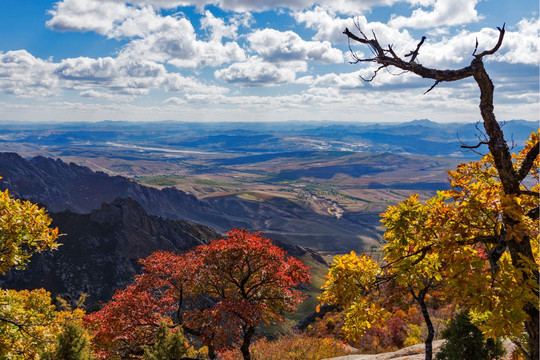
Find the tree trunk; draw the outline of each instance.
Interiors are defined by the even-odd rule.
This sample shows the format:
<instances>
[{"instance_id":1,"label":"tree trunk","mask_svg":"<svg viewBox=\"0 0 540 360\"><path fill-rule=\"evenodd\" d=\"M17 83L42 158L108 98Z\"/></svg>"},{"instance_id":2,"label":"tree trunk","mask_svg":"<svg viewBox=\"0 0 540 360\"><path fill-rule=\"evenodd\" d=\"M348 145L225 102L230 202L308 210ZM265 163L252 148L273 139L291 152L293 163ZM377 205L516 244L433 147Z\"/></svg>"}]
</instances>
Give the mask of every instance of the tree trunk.
<instances>
[{"instance_id":1,"label":"tree trunk","mask_svg":"<svg viewBox=\"0 0 540 360\"><path fill-rule=\"evenodd\" d=\"M413 297L420 307L428 332L428 334L425 340L425 360L432 360L433 356L433 349L432 344L434 337L434 327L429 314L425 301L425 297L428 289L427 286L424 290L420 291L417 296L411 288L411 292Z\"/></svg>"},{"instance_id":2,"label":"tree trunk","mask_svg":"<svg viewBox=\"0 0 540 360\"><path fill-rule=\"evenodd\" d=\"M208 356L210 360L215 360L217 358L216 355L215 350L213 345L208 345Z\"/></svg>"},{"instance_id":3,"label":"tree trunk","mask_svg":"<svg viewBox=\"0 0 540 360\"><path fill-rule=\"evenodd\" d=\"M499 39L494 47L479 54L473 53L474 58L469 66L455 70L442 70L427 68L414 61L424 40L419 43L416 49L409 54L414 56L411 61L406 61L399 57L389 45L387 49L382 48L376 38L370 39L359 29L361 36L356 36L346 28L344 32L349 38L369 46L374 57L367 59L361 59L353 53L353 57L357 62L364 61L376 62L381 65L369 81L373 80L379 70L391 66L416 74L424 78L432 79L436 82L427 92L431 91L435 86L442 82L448 82L473 77L480 89L480 110L487 136L489 137L488 148L493 157L495 166L505 194L515 196L520 195L520 185L527 175L540 151L537 143L527 155L527 161L523 162L520 169L515 169L509 149L500 126L497 122L494 113L493 98L494 86L486 71L482 60L484 56L492 55L500 49L505 33L504 26L499 29ZM501 249L508 249L517 272L521 273L524 284L530 280L538 285L540 276L538 268L532 269L528 268L525 261L535 262L530 240L528 236L517 237L513 235L502 240ZM539 320L538 300L523 305L523 310L529 315L524 325L528 336L529 351L524 355L530 360L536 360L540 358ZM513 219L510 214L503 214L503 223L506 230L520 224L519 220ZM535 293L537 300L540 295L536 289ZM427 325L429 319L424 316ZM426 341L426 360L427 356L427 339ZM538 209L532 211L538 214ZM510 308L514 304L507 304Z\"/></svg>"},{"instance_id":4,"label":"tree trunk","mask_svg":"<svg viewBox=\"0 0 540 360\"><path fill-rule=\"evenodd\" d=\"M250 346L251 340L255 332L255 327L253 326L247 326L247 327L244 331L243 341L241 346L240 349L244 360L251 360L249 348Z\"/></svg>"},{"instance_id":5,"label":"tree trunk","mask_svg":"<svg viewBox=\"0 0 540 360\"><path fill-rule=\"evenodd\" d=\"M493 93L494 87L480 59L476 63L477 68L474 77L480 89L480 109L486 132L489 137L489 149L493 157L498 174L506 194L519 195L521 180L513 165L511 155L501 129L495 118L493 110ZM527 303L523 309L529 317L525 322L525 329L528 335L529 353L525 354L529 360L540 360L540 352L539 325L540 321L539 312L535 304ZM507 246L513 263L517 271L525 270L526 266L522 259L526 259L535 262L529 236L524 236L520 239L512 238L506 239ZM539 280L539 273L537 268L529 275L526 271L522 271L524 282L532 278L537 284ZM519 223L510 216L505 214L503 220L505 227L510 228ZM536 297L540 296L537 291Z\"/></svg>"}]
</instances>

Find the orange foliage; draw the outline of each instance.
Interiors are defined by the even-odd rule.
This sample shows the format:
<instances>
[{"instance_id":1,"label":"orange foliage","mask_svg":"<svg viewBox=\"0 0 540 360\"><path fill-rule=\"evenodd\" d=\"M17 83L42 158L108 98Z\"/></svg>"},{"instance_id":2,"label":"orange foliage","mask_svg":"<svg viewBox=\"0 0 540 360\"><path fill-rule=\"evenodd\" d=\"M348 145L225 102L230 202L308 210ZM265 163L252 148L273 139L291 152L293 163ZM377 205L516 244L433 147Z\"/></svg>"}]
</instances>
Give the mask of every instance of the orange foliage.
<instances>
[{"instance_id":1,"label":"orange foliage","mask_svg":"<svg viewBox=\"0 0 540 360\"><path fill-rule=\"evenodd\" d=\"M244 230L233 229L227 233L227 238L212 241L207 245L202 245L182 255L159 251L141 261L143 273L136 277L134 284L116 293L112 301L101 310L88 316L87 320L94 330L96 343L100 348L102 356L117 355L123 357L139 353L142 348L153 341L160 320L164 319L179 324L186 333L197 336L209 349L209 357L214 357L214 350L228 348L237 342L241 343L244 355L248 348L256 326L273 321L282 321L284 311L292 311L304 299L294 287L309 280L308 268L295 258L287 257L285 252L259 233L250 233Z\"/></svg>"}]
</instances>

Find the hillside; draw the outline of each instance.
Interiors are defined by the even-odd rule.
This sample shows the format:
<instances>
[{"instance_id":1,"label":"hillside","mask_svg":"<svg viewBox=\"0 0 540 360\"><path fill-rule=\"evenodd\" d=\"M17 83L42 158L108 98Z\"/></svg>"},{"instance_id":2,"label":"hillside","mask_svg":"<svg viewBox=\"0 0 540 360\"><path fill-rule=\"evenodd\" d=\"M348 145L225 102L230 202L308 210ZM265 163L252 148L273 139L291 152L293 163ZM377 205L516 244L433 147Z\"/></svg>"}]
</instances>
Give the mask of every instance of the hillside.
<instances>
[{"instance_id":1,"label":"hillside","mask_svg":"<svg viewBox=\"0 0 540 360\"><path fill-rule=\"evenodd\" d=\"M59 238L61 245L57 250L34 255L28 267L23 271L13 271L0 278L0 287L6 288L25 289L44 288L56 295L62 294L76 300L82 292L88 294L86 305L91 307L97 303L110 300L116 288L122 288L131 283L135 274L139 273L138 259L146 257L158 250L172 251L181 253L201 244L206 244L210 240L220 238L222 235L205 226L190 223L186 221L170 220L147 214L141 206L132 199L115 199L112 203L103 203L100 209L94 210L87 214L78 214L68 211L49 214L53 220L52 226L57 227L64 235ZM277 242L277 245L285 249L290 255L301 258L313 265L327 265L319 254L313 250Z\"/></svg>"},{"instance_id":2,"label":"hillside","mask_svg":"<svg viewBox=\"0 0 540 360\"><path fill-rule=\"evenodd\" d=\"M0 189L9 189L14 196L45 205L52 212L67 210L77 213L85 213L100 208L102 203L111 202L117 198L131 198L140 204L149 214L175 220L184 220L208 226L220 233L234 227L263 232L274 239L293 244L331 251L347 251L351 248L361 248L377 242L380 235L377 214L365 213L355 217L349 214L340 218L326 214L321 214L291 198L279 196L261 197L248 197L233 193L201 200L183 191L170 187L159 189L142 185L136 182L121 176L110 176L102 172L95 172L86 167L49 158L39 157L27 160L13 153L0 153Z\"/></svg>"},{"instance_id":3,"label":"hillside","mask_svg":"<svg viewBox=\"0 0 540 360\"><path fill-rule=\"evenodd\" d=\"M105 202L101 208L88 214L78 214L68 211L49 214L54 220L52 226L59 228L60 233L65 234L58 240L62 244L57 250L34 255L26 270L10 272L0 280L1 287L6 288L25 289L44 288L55 294L64 294L75 299L83 292L89 295L85 304L91 306L100 301L106 301L111 298L116 288L124 287L133 281L133 277L140 269L137 259L149 256L153 252L159 250L182 252L221 236L209 228L184 221L176 221L148 215L138 203L131 199L118 199L109 204Z\"/></svg>"}]
</instances>

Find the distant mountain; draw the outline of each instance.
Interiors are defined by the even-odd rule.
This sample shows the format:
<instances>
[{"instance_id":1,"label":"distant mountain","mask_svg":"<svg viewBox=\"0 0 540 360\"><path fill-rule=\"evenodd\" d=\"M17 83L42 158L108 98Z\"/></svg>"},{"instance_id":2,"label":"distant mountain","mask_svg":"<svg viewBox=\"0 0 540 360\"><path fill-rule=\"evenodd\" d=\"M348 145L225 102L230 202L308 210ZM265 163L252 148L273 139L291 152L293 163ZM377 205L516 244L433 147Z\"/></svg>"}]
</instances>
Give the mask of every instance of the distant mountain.
<instances>
[{"instance_id":1,"label":"distant mountain","mask_svg":"<svg viewBox=\"0 0 540 360\"><path fill-rule=\"evenodd\" d=\"M142 205L148 213L172 219L182 219L198 223L209 224L223 230L230 224L211 208L194 197L174 188L167 188L160 190L154 188L142 186L135 182L120 176L110 176L102 172L95 172L85 167L79 166L73 163L67 164L60 160L55 160L39 156L29 160L24 159L15 153L0 153L0 187L3 191L6 187L15 197L25 199L45 205L49 211L56 212L68 210L78 213L87 213L100 207L102 203L112 201L117 198L132 198Z\"/></svg>"},{"instance_id":2,"label":"distant mountain","mask_svg":"<svg viewBox=\"0 0 540 360\"><path fill-rule=\"evenodd\" d=\"M263 202L250 200L234 195L199 200L195 197L175 188L158 189L144 186L121 176L110 176L101 172L94 172L88 168L40 156L27 160L14 153L0 153L0 190L8 189L16 197L44 205L50 212L60 212L66 210L76 213L86 213L100 208L103 203L109 203L118 198L131 198L141 205L148 214L155 215L174 220L184 220L208 226L216 231L223 233L233 227L262 232L273 239L286 243L313 248L320 250L343 251L371 246L377 243L381 234L377 214L367 214L339 219L319 214L309 208L302 207L290 200L283 198L270 199Z\"/></svg>"},{"instance_id":3,"label":"distant mountain","mask_svg":"<svg viewBox=\"0 0 540 360\"><path fill-rule=\"evenodd\" d=\"M482 137L483 125L471 123L437 123L424 118L402 123L379 123L314 121L222 123L154 122L150 123L136 122L118 122L110 121L94 123L32 124L0 124L0 151L26 151L35 153L56 151L66 155L81 147L88 150L109 149L119 145L131 147L135 146L211 152L245 152L258 153L300 151L316 151L320 150L407 153L421 155L462 157L475 156L471 153L463 153L460 148L461 142L472 146L478 142L477 136ZM507 140L520 146L532 130L538 129L538 121L513 120L502 123Z\"/></svg>"}]
</instances>

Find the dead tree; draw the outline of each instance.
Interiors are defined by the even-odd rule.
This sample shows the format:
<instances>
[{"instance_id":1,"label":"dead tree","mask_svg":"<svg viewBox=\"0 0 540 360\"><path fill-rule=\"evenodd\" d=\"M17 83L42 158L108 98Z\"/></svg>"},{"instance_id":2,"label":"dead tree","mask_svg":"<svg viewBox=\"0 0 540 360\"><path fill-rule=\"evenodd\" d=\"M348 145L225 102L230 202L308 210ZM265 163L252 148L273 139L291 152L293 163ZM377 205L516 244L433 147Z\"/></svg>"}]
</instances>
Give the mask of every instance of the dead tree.
<instances>
[{"instance_id":1,"label":"dead tree","mask_svg":"<svg viewBox=\"0 0 540 360\"><path fill-rule=\"evenodd\" d=\"M397 55L390 44L384 49L373 33L373 39L368 38L357 25L358 35L354 34L345 28L344 34L348 36L349 41L355 41L368 46L374 57L364 59L359 57L351 50L355 63L362 62L372 62L380 65L375 72L372 78L365 81L371 81L381 69L392 67L398 68L405 72L411 72L423 78L436 81L426 92L433 90L440 82L450 82L472 77L478 85L480 90L480 112L488 139L487 144L506 195L521 195L520 185L530 171L536 158L539 154L539 143L535 144L528 153L525 160L519 169L514 169L510 151L500 126L495 117L493 101L494 86L484 67L483 58L497 52L501 46L505 33L504 25L499 29L499 36L496 45L491 49L477 54L478 46L477 40L470 65L457 70L442 70L428 68L415 61L425 39L424 36L415 49L406 55L411 59L407 61ZM524 259L535 262L530 239L527 235L520 239L509 236L502 236L498 241L497 247L501 253L508 250L515 268L520 269L525 268ZM539 318L538 303L527 303L523 309L528 315L525 326L529 341L529 351L524 351L526 357L531 360L539 360ZM511 228L519 222L506 213L503 217L504 225ZM539 273L537 268L529 277L538 285ZM527 214L533 219L538 220L539 213L538 208Z\"/></svg>"}]
</instances>

